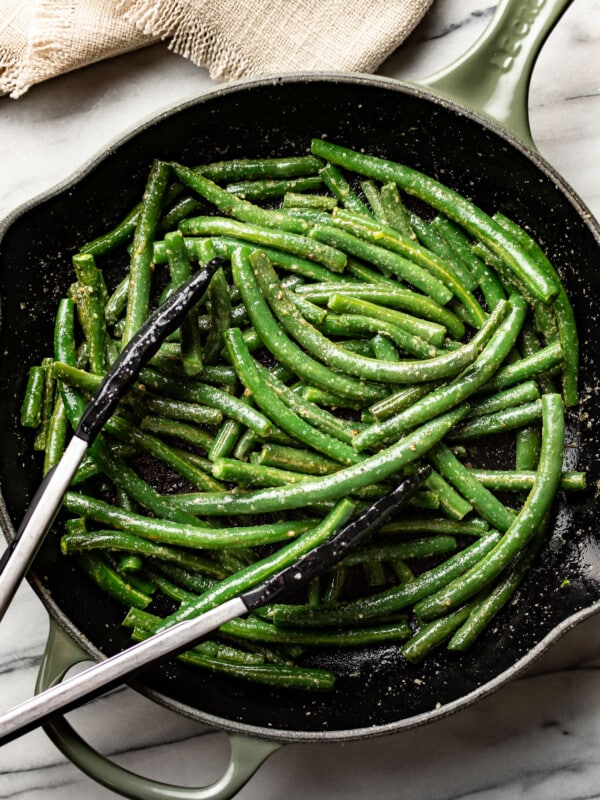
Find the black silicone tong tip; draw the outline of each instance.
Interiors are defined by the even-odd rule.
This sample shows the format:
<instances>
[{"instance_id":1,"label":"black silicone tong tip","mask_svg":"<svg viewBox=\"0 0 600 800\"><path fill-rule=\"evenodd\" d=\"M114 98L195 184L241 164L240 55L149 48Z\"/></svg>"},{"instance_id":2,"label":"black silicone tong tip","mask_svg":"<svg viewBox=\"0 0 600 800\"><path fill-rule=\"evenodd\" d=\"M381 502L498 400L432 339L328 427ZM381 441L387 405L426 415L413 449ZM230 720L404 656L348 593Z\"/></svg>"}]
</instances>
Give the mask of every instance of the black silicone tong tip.
<instances>
[{"instance_id":1,"label":"black silicone tong tip","mask_svg":"<svg viewBox=\"0 0 600 800\"><path fill-rule=\"evenodd\" d=\"M297 560L290 566L280 571L258 586L242 594L241 597L249 611L263 606L284 594L293 591L311 579L325 572L333 565L383 524L393 511L408 500L431 473L431 466L425 465L406 478L391 492L378 500L340 530L330 539Z\"/></svg>"},{"instance_id":2,"label":"black silicone tong tip","mask_svg":"<svg viewBox=\"0 0 600 800\"><path fill-rule=\"evenodd\" d=\"M121 398L135 382L140 369L158 350L164 339L180 325L183 317L207 288L215 272L226 263L223 258L218 257L213 259L198 271L171 295L152 315L121 352L93 399L82 416L76 432L76 436L90 443L112 414Z\"/></svg>"}]
</instances>

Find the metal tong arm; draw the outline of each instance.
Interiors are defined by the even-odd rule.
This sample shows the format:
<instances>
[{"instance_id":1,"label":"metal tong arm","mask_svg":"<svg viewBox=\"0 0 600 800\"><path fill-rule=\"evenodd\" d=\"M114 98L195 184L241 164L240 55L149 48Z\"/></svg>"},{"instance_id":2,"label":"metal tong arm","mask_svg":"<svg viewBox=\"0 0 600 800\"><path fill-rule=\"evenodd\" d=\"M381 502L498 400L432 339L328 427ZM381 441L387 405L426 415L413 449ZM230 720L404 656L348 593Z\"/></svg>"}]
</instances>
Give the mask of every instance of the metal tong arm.
<instances>
[{"instance_id":1,"label":"metal tong arm","mask_svg":"<svg viewBox=\"0 0 600 800\"><path fill-rule=\"evenodd\" d=\"M35 495L15 536L0 559L0 620L2 619L17 589L33 560L62 503L64 495L89 446L115 409L119 401L134 383L142 366L156 353L164 339L179 326L183 317L208 286L213 275L225 262L220 258L215 258L190 278L154 312L122 351L110 369L92 400L83 413L73 437L57 465L48 473Z\"/></svg>"}]
</instances>

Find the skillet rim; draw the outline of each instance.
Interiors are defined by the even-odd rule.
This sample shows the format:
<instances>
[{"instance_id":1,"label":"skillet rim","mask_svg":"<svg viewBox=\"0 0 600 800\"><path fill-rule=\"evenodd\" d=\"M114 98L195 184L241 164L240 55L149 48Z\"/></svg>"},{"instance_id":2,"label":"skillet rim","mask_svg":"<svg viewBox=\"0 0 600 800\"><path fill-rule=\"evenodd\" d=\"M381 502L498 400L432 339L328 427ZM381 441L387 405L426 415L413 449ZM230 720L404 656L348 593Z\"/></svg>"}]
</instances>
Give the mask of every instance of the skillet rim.
<instances>
[{"instance_id":1,"label":"skillet rim","mask_svg":"<svg viewBox=\"0 0 600 800\"><path fill-rule=\"evenodd\" d=\"M348 84L391 90L433 103L462 117L466 117L502 139L526 157L554 186L567 200L600 247L600 225L585 203L568 183L542 155L494 120L421 86L416 82L402 81L384 76L342 72L293 72L260 78L234 81L216 89L191 96L140 119L102 147L64 179L21 204L0 221L0 257L2 253L2 242L7 232L26 212L70 189L129 140L159 123L193 107L241 91L285 84L328 83ZM180 714L224 731L281 742L313 742L318 741L339 742L386 735L422 726L462 709L487 696L523 672L568 631L600 612L600 600L575 612L558 624L529 651L508 668L472 691L442 706L392 722L367 727L328 731L303 731L266 728L216 716L191 707L137 681L128 684L141 694ZM29 573L27 580L42 602L50 617L87 655L97 660L104 655L69 619L37 576ZM14 531L0 487L0 520L5 538L9 541L14 537Z\"/></svg>"}]
</instances>

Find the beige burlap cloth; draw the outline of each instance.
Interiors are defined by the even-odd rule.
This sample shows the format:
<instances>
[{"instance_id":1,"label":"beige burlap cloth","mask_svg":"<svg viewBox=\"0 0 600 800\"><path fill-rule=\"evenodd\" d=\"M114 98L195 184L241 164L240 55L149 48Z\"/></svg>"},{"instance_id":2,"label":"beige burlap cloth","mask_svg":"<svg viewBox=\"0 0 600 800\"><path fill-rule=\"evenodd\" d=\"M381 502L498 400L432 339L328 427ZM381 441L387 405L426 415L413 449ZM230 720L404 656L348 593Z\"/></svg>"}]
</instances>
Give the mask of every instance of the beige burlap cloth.
<instances>
[{"instance_id":1,"label":"beige burlap cloth","mask_svg":"<svg viewBox=\"0 0 600 800\"><path fill-rule=\"evenodd\" d=\"M0 26L0 92L16 99L37 83L96 61L164 40L173 51L208 69L212 78L221 81L296 71L321 70L373 72L392 51L401 44L422 18L432 0L2 0Z\"/></svg>"}]
</instances>

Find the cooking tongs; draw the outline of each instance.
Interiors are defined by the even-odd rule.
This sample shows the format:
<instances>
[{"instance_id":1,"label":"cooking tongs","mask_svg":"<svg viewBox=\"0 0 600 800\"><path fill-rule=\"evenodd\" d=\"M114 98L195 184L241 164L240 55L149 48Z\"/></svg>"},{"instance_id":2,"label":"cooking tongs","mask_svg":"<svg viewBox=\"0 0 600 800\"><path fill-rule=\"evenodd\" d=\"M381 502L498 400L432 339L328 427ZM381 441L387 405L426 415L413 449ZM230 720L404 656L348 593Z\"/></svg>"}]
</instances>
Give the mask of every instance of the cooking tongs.
<instances>
[{"instance_id":1,"label":"cooking tongs","mask_svg":"<svg viewBox=\"0 0 600 800\"><path fill-rule=\"evenodd\" d=\"M141 368L158 350L164 339L178 327L186 313L205 291L214 273L225 263L223 259L215 258L190 278L157 309L123 349L81 417L76 430L59 462L48 472L36 493L14 538L0 560L0 620L2 619L18 587L34 558L61 505L65 493L75 473L92 442L114 411L119 401L135 382Z\"/></svg>"},{"instance_id":2,"label":"cooking tongs","mask_svg":"<svg viewBox=\"0 0 600 800\"><path fill-rule=\"evenodd\" d=\"M171 656L177 655L195 644L205 635L231 620L269 603L326 571L383 523L393 510L406 501L429 475L430 469L423 466L341 529L328 540L255 587L195 618L178 623L46 690L0 717L0 745L32 730L52 717L70 710ZM65 493L87 450L124 395L134 383L142 366L155 354L165 338L178 327L187 312L207 288L213 275L225 262L217 257L195 274L174 293L148 320L122 351L83 414L76 430L60 461L47 475L38 490L15 537L0 560L0 620L4 614L36 554L61 505Z\"/></svg>"}]
</instances>

